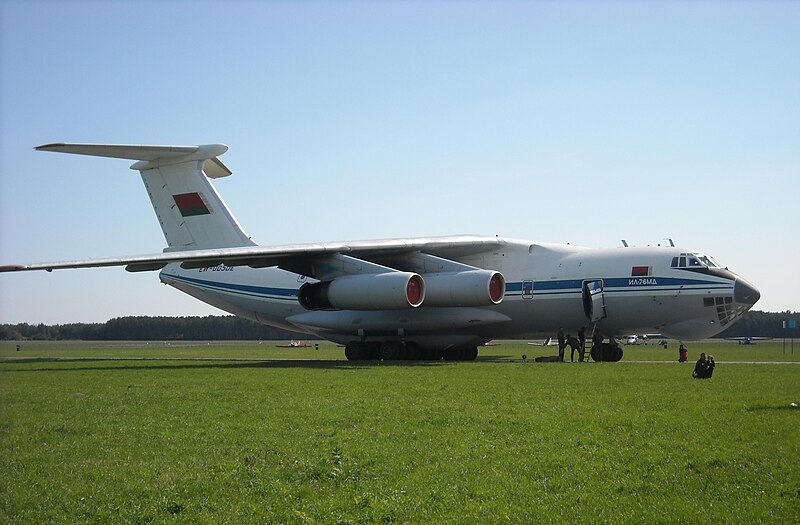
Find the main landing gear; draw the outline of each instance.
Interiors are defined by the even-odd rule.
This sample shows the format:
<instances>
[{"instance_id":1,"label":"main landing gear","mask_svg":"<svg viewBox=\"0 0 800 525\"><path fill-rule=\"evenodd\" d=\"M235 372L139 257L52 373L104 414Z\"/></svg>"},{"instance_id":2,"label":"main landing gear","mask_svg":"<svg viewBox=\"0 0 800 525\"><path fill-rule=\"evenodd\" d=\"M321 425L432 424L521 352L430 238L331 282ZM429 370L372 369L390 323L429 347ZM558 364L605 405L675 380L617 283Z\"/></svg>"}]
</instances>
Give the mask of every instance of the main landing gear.
<instances>
[{"instance_id":1,"label":"main landing gear","mask_svg":"<svg viewBox=\"0 0 800 525\"><path fill-rule=\"evenodd\" d=\"M623 356L623 350L615 340L611 339L608 343L604 342L596 343L592 346L590 353L592 360L596 362L617 362L621 360Z\"/></svg>"},{"instance_id":2,"label":"main landing gear","mask_svg":"<svg viewBox=\"0 0 800 525\"><path fill-rule=\"evenodd\" d=\"M449 361L475 361L478 354L477 346L459 346L441 350L424 349L414 342L386 341L381 343L377 342L350 341L345 347L345 355L347 359L352 361L367 360L382 360L386 361L405 360L418 360L435 361L443 359Z\"/></svg>"}]
</instances>

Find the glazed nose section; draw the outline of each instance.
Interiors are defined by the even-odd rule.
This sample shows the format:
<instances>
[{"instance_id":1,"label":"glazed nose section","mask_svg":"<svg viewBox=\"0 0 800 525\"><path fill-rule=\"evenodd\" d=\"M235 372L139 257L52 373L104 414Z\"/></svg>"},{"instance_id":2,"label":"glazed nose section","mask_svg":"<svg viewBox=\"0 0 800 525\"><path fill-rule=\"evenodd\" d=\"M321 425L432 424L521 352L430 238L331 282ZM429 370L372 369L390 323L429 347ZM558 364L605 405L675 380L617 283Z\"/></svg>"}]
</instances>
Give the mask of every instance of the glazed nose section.
<instances>
[{"instance_id":1,"label":"glazed nose section","mask_svg":"<svg viewBox=\"0 0 800 525\"><path fill-rule=\"evenodd\" d=\"M744 279L737 276L734 287L734 299L736 303L746 304L752 306L760 299L761 295L759 291L754 286Z\"/></svg>"}]
</instances>

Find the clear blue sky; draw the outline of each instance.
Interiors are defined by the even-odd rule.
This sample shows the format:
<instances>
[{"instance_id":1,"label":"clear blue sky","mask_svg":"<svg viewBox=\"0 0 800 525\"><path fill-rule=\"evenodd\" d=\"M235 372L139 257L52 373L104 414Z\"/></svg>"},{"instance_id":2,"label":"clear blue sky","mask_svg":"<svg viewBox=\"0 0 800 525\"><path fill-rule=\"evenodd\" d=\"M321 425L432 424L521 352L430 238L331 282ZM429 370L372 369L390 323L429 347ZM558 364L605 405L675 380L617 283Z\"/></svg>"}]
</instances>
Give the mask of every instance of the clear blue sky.
<instances>
[{"instance_id":1,"label":"clear blue sky","mask_svg":"<svg viewBox=\"0 0 800 525\"><path fill-rule=\"evenodd\" d=\"M159 252L165 243L139 178L126 161L33 152L33 146L53 142L201 144L221 141L232 147L223 159L235 174L216 185L247 232L261 244L474 233L603 247L621 244L654 245L667 236L689 249L707 252L754 283L763 293L758 310L800 310L800 193L800 2L110 2L0 1L0 262L34 262ZM101 321L120 315L206 315L218 311L159 283L155 273L131 274L118 268L0 275L0 322L47 322Z\"/></svg>"}]
</instances>

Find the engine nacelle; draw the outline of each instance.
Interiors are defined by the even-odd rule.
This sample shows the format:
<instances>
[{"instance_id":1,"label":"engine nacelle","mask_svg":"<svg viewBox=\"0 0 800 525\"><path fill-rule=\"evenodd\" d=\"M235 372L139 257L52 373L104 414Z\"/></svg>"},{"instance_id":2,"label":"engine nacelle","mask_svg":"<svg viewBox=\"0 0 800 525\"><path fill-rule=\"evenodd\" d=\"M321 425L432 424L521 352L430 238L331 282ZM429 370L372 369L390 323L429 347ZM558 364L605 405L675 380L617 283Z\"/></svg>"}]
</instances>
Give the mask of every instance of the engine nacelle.
<instances>
[{"instance_id":1,"label":"engine nacelle","mask_svg":"<svg viewBox=\"0 0 800 525\"><path fill-rule=\"evenodd\" d=\"M446 272L425 274L426 292L424 302L424 306L449 307L474 306L486 306L498 304L503 300L505 292L505 279L501 273L489 270L468 270L459 272Z\"/></svg>"},{"instance_id":2,"label":"engine nacelle","mask_svg":"<svg viewBox=\"0 0 800 525\"><path fill-rule=\"evenodd\" d=\"M339 277L330 281L304 284L299 290L298 299L302 306L309 310L339 309L344 310L373 310L415 308L421 305L426 295L425 283L420 275L412 272L385 272L387 273L352 275Z\"/></svg>"}]
</instances>

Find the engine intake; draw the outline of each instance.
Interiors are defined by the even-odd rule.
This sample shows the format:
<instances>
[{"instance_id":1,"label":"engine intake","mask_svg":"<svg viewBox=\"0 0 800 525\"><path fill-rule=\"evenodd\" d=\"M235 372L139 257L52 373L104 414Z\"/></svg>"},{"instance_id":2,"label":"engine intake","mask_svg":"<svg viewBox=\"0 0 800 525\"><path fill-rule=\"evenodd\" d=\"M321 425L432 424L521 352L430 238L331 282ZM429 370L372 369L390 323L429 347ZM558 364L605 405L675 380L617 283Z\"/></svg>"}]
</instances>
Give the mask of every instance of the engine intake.
<instances>
[{"instance_id":1,"label":"engine intake","mask_svg":"<svg viewBox=\"0 0 800 525\"><path fill-rule=\"evenodd\" d=\"M370 310L416 308L422 304L426 296L426 286L421 276L411 272L388 272L384 273L355 275L340 277L330 281L304 284L299 290L298 299L301 305L308 310L338 309L343 310Z\"/></svg>"},{"instance_id":2,"label":"engine intake","mask_svg":"<svg viewBox=\"0 0 800 525\"><path fill-rule=\"evenodd\" d=\"M487 306L498 304L503 300L505 292L505 279L501 273L489 270L468 270L459 272L446 272L425 274L426 293L424 302L424 306L449 307L474 306Z\"/></svg>"}]
</instances>

